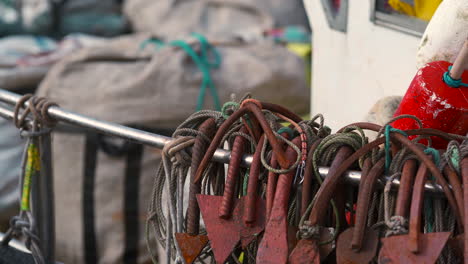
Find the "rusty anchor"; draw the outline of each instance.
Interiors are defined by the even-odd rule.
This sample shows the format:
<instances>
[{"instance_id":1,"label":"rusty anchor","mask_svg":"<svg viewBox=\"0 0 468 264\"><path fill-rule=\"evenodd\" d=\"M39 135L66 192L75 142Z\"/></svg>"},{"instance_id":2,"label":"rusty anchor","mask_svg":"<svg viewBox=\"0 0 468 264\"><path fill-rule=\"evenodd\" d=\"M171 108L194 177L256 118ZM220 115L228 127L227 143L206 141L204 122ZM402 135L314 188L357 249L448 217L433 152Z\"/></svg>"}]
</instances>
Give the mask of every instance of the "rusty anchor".
<instances>
[{"instance_id":1,"label":"rusty anchor","mask_svg":"<svg viewBox=\"0 0 468 264\"><path fill-rule=\"evenodd\" d=\"M416 175L413 191L410 212L410 218L409 235L399 235L386 238L379 257L379 263L435 263L441 252L448 240L451 233L449 232L442 232L421 234L421 223L424 191L424 187L428 173L428 169L425 164L421 164Z\"/></svg>"},{"instance_id":2,"label":"rusty anchor","mask_svg":"<svg viewBox=\"0 0 468 264\"><path fill-rule=\"evenodd\" d=\"M256 259L257 263L286 263L288 254L288 242L287 233L288 229L287 218L287 214L289 195L295 173L293 169L291 172L280 175L276 184L276 190L270 215L266 224L264 236L259 246ZM286 156L290 162L296 160L298 154L296 152L293 148L288 147L286 151ZM297 137L292 141L296 146L300 146L301 138Z\"/></svg>"},{"instance_id":3,"label":"rusty anchor","mask_svg":"<svg viewBox=\"0 0 468 264\"><path fill-rule=\"evenodd\" d=\"M404 163L400 179L400 186L398 192L395 208L395 213L396 219L401 219L397 221L399 221L399 225L402 225L401 228L408 228L404 223L408 218L410 207L411 202L412 190L413 183L416 177L417 169L417 161L413 159L409 159ZM390 243L386 242L391 238L387 237L381 238L382 244L383 244L378 258L380 260L391 259L386 255L388 251L390 251L386 249ZM402 232L400 229L397 234Z\"/></svg>"},{"instance_id":4,"label":"rusty anchor","mask_svg":"<svg viewBox=\"0 0 468 264\"><path fill-rule=\"evenodd\" d=\"M240 109L232 114L219 128L217 133L213 139L204 156L196 172L195 183L200 181L204 171L208 165L216 150L221 142L223 135L227 132L231 125L245 114L252 113L257 120L266 137L271 145L273 150L276 154L276 158L281 167L288 168L290 164L287 159L281 145L276 138L267 121L263 115L262 109L269 110L273 112L279 112L296 122L300 122L302 119L288 110L277 105L266 103L262 103L251 99L249 99L244 101Z\"/></svg>"},{"instance_id":5,"label":"rusty anchor","mask_svg":"<svg viewBox=\"0 0 468 264\"><path fill-rule=\"evenodd\" d=\"M464 235L465 237L464 231L466 227L465 221L464 202L464 194L463 189L467 188L463 188L458 175L450 166L446 166L443 171L449 181L449 182L452 187L453 192L458 206L459 211L463 221L463 225L460 234L456 236L450 238L448 242L448 246L452 248L454 252L460 259L464 259ZM468 261L468 254L467 259Z\"/></svg>"},{"instance_id":6,"label":"rusty anchor","mask_svg":"<svg viewBox=\"0 0 468 264\"><path fill-rule=\"evenodd\" d=\"M464 215L465 217L464 226L465 234L464 232L463 247L463 255L464 263L468 263L468 235L466 231L468 228L468 157L464 157L461 162L462 177L463 181L464 197Z\"/></svg>"},{"instance_id":7,"label":"rusty anchor","mask_svg":"<svg viewBox=\"0 0 468 264\"><path fill-rule=\"evenodd\" d=\"M195 196L201 191L201 185L194 182L195 172L208 145L208 143L203 139L201 135L198 135L195 140L192 156L191 166L192 170L191 171L189 197L189 203L187 213L187 233L175 233L175 238L181 254L184 259L186 264L190 264L194 262L208 242L208 237L205 235L200 235L199 232L200 210ZM216 130L216 124L214 118L210 118L206 120L199 126L198 131L209 138L212 138Z\"/></svg>"},{"instance_id":8,"label":"rusty anchor","mask_svg":"<svg viewBox=\"0 0 468 264\"><path fill-rule=\"evenodd\" d=\"M258 189L258 183L261 170L261 152L263 145L265 142L265 138L262 134L253 157L248 180L247 195L241 198L233 214L238 219L238 224L240 228L241 245L244 248L253 241L258 234L262 232L265 226L266 208L265 201L257 196ZM241 215L242 217L242 221L240 221Z\"/></svg>"},{"instance_id":9,"label":"rusty anchor","mask_svg":"<svg viewBox=\"0 0 468 264\"><path fill-rule=\"evenodd\" d=\"M360 263L365 264L371 262L374 258L377 252L379 237L378 232L374 229L365 227L367 219L367 213L375 184L377 181L378 177L382 175L384 171L385 160L381 159L367 172L367 168L364 169L365 179L361 181L358 197L356 213L356 219L355 226L347 229L339 236L337 244L337 264L343 264ZM369 159L366 159L367 164Z\"/></svg>"},{"instance_id":10,"label":"rusty anchor","mask_svg":"<svg viewBox=\"0 0 468 264\"><path fill-rule=\"evenodd\" d=\"M240 174L240 164L244 151L246 140L243 136L236 136L233 144L231 158L228 168L228 173L226 179L223 196L215 196L198 194L197 199L203 218L214 255L217 263L224 263L239 242L240 238L240 229L235 218L231 217L234 210L238 203L235 192L236 187L236 183ZM243 126L240 131L246 134L247 130Z\"/></svg>"},{"instance_id":11,"label":"rusty anchor","mask_svg":"<svg viewBox=\"0 0 468 264\"><path fill-rule=\"evenodd\" d=\"M276 172L272 171L268 171L267 179L266 200L266 220L268 220L270 215L273 204L276 188L278 178L278 174ZM276 154L277 153L273 152L270 161L270 165L273 169L278 167L278 162L276 158ZM288 139L289 139L289 134L285 132L280 134L283 138ZM284 147L284 144L282 144L282 147Z\"/></svg>"},{"instance_id":12,"label":"rusty anchor","mask_svg":"<svg viewBox=\"0 0 468 264\"><path fill-rule=\"evenodd\" d=\"M326 209L333 196L333 193L340 180L341 176L347 168L353 164L355 160L348 162L354 156L350 154L354 151L350 147L346 146L342 146L338 151L330 167L329 175L321 185L316 195L316 200L309 218L309 220L305 227L299 227L310 229L306 231L311 234L306 237L301 239L296 246L289 257L289 263L294 264L320 263L320 260L325 258L332 251L332 247L323 247L320 251L319 241L328 240L332 237L332 235L329 229L320 228L319 225L322 224ZM342 170L339 174L339 167L347 166Z\"/></svg>"}]
</instances>

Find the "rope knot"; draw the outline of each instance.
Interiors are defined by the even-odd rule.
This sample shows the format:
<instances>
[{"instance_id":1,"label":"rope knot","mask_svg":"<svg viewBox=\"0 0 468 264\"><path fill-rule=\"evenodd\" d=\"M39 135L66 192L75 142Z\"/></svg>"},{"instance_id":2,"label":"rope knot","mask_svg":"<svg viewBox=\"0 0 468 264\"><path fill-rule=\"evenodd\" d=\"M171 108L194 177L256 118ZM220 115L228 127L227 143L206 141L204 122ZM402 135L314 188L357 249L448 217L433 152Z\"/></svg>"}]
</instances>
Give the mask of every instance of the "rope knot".
<instances>
[{"instance_id":1,"label":"rope knot","mask_svg":"<svg viewBox=\"0 0 468 264\"><path fill-rule=\"evenodd\" d=\"M386 237L396 235L408 234L408 220L402 216L392 216L386 223L386 225L388 229L385 235Z\"/></svg>"},{"instance_id":2,"label":"rope knot","mask_svg":"<svg viewBox=\"0 0 468 264\"><path fill-rule=\"evenodd\" d=\"M49 115L48 111L50 107L54 106L58 106L58 104L49 101L45 98L35 96L31 94L26 94L19 100L15 106L13 120L17 128L26 128L26 119L31 113L33 117L33 126L37 126L36 128L41 128L41 129L54 127L56 125L57 121ZM21 108L25 110L20 113ZM26 103L28 104L26 107Z\"/></svg>"},{"instance_id":3,"label":"rope knot","mask_svg":"<svg viewBox=\"0 0 468 264\"><path fill-rule=\"evenodd\" d=\"M184 165L189 166L191 161L191 156L184 150L187 148L192 146L195 142L195 138L190 136L180 136L166 144L163 150L163 155L168 158L175 165Z\"/></svg>"},{"instance_id":4,"label":"rope knot","mask_svg":"<svg viewBox=\"0 0 468 264\"><path fill-rule=\"evenodd\" d=\"M303 225L299 226L299 228L298 235L300 239L318 239L320 235L320 226L316 225L310 225L310 221L305 221Z\"/></svg>"}]
</instances>

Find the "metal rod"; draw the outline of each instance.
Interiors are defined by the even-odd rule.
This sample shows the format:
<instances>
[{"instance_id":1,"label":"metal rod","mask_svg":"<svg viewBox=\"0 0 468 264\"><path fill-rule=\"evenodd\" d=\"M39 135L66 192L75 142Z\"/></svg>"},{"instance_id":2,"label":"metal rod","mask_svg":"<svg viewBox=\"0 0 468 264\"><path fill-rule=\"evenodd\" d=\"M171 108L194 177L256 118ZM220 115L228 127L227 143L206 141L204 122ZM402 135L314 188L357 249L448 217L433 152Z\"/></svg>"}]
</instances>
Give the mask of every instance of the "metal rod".
<instances>
[{"instance_id":1,"label":"metal rod","mask_svg":"<svg viewBox=\"0 0 468 264\"><path fill-rule=\"evenodd\" d=\"M95 130L101 133L119 137L127 140L161 149L172 139L172 138L132 128L113 123L98 120L78 114L70 112L59 107L53 106L48 109L49 115L59 121L77 126ZM11 92L1 89L0 90L0 101L14 106L19 100L21 96ZM213 156L213 161L224 163L229 163L230 156L230 152L223 149L218 149ZM348 182L358 185L360 181L360 172L356 171L347 171L344 176ZM442 189L439 185L427 183L426 186L426 191L434 193L441 193ZM9 119L13 119L13 111L0 106L0 116ZM251 164L252 158L251 154L243 157L243 165L248 166ZM325 178L328 174L328 168L324 167L320 167L319 172L322 178ZM393 185L398 188L399 182L395 180Z\"/></svg>"},{"instance_id":2,"label":"metal rod","mask_svg":"<svg viewBox=\"0 0 468 264\"><path fill-rule=\"evenodd\" d=\"M53 167L52 160L51 137L50 133L41 136L39 140L41 164L41 170L37 188L38 189L39 207L40 211L38 221L39 237L42 243L42 247L45 260L47 264L54 263L55 257L55 218L54 197L55 197L53 185Z\"/></svg>"}]
</instances>

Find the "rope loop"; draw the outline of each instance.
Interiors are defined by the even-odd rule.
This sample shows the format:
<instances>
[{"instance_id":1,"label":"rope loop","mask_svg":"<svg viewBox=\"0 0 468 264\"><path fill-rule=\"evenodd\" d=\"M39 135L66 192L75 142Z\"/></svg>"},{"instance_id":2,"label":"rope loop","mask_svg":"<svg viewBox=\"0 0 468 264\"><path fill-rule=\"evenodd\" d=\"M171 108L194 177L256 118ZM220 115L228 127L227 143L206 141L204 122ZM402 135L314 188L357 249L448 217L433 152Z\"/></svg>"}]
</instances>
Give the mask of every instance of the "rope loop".
<instances>
[{"instance_id":1,"label":"rope loop","mask_svg":"<svg viewBox=\"0 0 468 264\"><path fill-rule=\"evenodd\" d=\"M408 136L404 131L397 129L393 128L391 125L387 124L385 127L385 133L384 131L385 139L385 145L384 143L385 149L385 172L388 173L392 159L390 152L391 142L390 137L390 133L398 133L406 137Z\"/></svg>"},{"instance_id":2,"label":"rope loop","mask_svg":"<svg viewBox=\"0 0 468 264\"><path fill-rule=\"evenodd\" d=\"M234 102L230 101L232 102L227 102L224 104L223 105L221 109L221 112L224 119L228 119L230 115L231 115L240 108L240 104L236 102Z\"/></svg>"}]
</instances>

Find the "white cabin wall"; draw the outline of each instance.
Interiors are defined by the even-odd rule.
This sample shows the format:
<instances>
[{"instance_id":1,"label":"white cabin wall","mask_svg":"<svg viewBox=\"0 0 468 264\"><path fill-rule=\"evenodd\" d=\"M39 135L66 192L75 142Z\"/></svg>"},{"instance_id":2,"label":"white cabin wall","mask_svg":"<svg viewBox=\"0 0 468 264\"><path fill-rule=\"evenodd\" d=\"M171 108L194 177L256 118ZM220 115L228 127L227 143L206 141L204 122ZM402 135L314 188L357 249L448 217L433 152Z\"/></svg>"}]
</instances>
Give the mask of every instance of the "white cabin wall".
<instances>
[{"instance_id":1,"label":"white cabin wall","mask_svg":"<svg viewBox=\"0 0 468 264\"><path fill-rule=\"evenodd\" d=\"M420 39L416 37L373 24L370 20L370 0L349 0L347 33L342 33L329 28L320 0L305 0L304 4L308 14L313 33L313 38L311 104L311 114L323 113L325 117L326 122L334 131L349 123L361 121L376 101L385 96L404 94L417 70L416 65L416 54Z\"/></svg>"}]
</instances>

